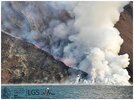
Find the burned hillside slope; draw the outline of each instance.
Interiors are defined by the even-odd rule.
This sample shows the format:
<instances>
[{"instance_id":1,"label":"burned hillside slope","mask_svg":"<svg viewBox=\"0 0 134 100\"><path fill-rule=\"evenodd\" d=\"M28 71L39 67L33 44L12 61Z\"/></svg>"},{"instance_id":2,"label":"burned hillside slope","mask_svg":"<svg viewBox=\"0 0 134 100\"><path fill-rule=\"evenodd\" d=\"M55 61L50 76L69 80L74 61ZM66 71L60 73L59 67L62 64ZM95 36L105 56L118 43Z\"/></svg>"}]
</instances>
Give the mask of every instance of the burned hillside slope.
<instances>
[{"instance_id":1,"label":"burned hillside slope","mask_svg":"<svg viewBox=\"0 0 134 100\"><path fill-rule=\"evenodd\" d=\"M76 76L79 74L81 74L83 76L87 76L87 73L84 72L79 70L73 69L67 66L61 62L54 59L51 55L32 44L15 38L2 32L2 50L1 54L2 60L2 74L1 72L2 83L64 83L69 77L70 76Z\"/></svg>"},{"instance_id":2,"label":"burned hillside slope","mask_svg":"<svg viewBox=\"0 0 134 100\"><path fill-rule=\"evenodd\" d=\"M46 83L63 82L66 78L68 74L67 71L68 67L66 66L61 62L56 61L52 56L34 46L34 45L31 44L14 38L10 36L3 33L2 34L2 83L40 83L44 82Z\"/></svg>"}]
</instances>

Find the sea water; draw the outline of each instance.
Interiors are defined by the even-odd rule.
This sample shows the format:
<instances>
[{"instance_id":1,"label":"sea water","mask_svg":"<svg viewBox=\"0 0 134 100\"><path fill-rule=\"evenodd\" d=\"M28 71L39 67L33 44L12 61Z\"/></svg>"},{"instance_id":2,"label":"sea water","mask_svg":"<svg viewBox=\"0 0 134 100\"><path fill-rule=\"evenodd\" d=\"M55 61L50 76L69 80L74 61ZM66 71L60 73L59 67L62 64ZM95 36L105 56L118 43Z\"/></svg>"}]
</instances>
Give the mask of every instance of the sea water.
<instances>
[{"instance_id":1,"label":"sea water","mask_svg":"<svg viewBox=\"0 0 134 100\"><path fill-rule=\"evenodd\" d=\"M16 86L2 86L2 98L33 98L37 98L55 99L132 99L133 97L133 86L120 86L102 85L27 85L20 85Z\"/></svg>"}]
</instances>

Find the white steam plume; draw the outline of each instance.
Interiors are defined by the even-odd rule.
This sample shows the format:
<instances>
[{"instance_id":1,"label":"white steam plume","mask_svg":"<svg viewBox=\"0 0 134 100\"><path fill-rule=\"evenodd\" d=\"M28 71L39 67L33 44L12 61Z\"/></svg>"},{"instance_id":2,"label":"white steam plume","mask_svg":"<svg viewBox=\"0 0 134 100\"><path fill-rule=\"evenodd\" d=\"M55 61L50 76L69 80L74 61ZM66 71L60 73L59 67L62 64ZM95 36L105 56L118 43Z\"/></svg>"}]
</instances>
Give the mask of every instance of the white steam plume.
<instances>
[{"instance_id":1,"label":"white steam plume","mask_svg":"<svg viewBox=\"0 0 134 100\"><path fill-rule=\"evenodd\" d=\"M124 40L120 36L119 32L115 27L114 29L114 24L119 20L120 12L123 11L123 7L129 2L104 2L99 2L42 2L16 2L3 2L2 5L3 8L2 13L2 29L6 31L15 36L20 37L38 46L44 50L48 52L58 59L62 61L67 65L74 68L77 68L86 72L89 74L88 83L97 84L106 84L125 85L129 85L128 81L130 77L126 69L123 69L128 66L129 62L128 54L118 55L121 46ZM9 10L10 14L8 15ZM12 18L17 18L15 19Z\"/></svg>"},{"instance_id":2,"label":"white steam plume","mask_svg":"<svg viewBox=\"0 0 134 100\"><path fill-rule=\"evenodd\" d=\"M78 64L77 66L82 70L88 73L90 76L91 81L96 84L129 84L128 81L130 77L128 74L127 70L122 68L126 68L128 66L129 62L128 54L120 55L118 55L120 48L121 44L123 43L123 39L120 36L120 35L119 31L115 28L114 29L114 24L119 20L120 12L123 11L123 6L127 3L121 2L89 2L91 3L85 2L79 2L75 8L74 9L75 17L75 21L74 25L77 30L78 28L79 34L73 36L73 35L69 37L70 39L73 43L68 45L64 49L64 53L65 57L70 58L75 60ZM84 56L83 60L81 58Z\"/></svg>"}]
</instances>

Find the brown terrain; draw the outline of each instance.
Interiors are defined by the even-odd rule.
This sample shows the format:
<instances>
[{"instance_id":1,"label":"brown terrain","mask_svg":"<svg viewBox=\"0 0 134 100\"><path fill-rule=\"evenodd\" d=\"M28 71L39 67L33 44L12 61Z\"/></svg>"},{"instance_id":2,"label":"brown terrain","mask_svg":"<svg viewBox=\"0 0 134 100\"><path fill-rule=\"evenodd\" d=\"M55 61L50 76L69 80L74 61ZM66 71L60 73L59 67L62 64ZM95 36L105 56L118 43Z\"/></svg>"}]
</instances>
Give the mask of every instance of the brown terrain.
<instances>
[{"instance_id":1,"label":"brown terrain","mask_svg":"<svg viewBox=\"0 0 134 100\"><path fill-rule=\"evenodd\" d=\"M124 42L121 47L120 54L128 53L130 59L130 63L127 69L131 77L130 80L131 83L133 80L133 2L130 2L129 5L125 6L124 8L125 10L121 13L120 18L120 20L116 23L115 27L119 30L121 34L120 34L124 41Z\"/></svg>"},{"instance_id":2,"label":"brown terrain","mask_svg":"<svg viewBox=\"0 0 134 100\"><path fill-rule=\"evenodd\" d=\"M65 80L68 75L67 70L69 69L61 62L57 62L52 56L45 52L39 49L33 45L29 43L25 42L10 36L4 33L2 33L2 83L40 83L45 82L45 83L49 82L50 83L57 82L61 82Z\"/></svg>"}]
</instances>

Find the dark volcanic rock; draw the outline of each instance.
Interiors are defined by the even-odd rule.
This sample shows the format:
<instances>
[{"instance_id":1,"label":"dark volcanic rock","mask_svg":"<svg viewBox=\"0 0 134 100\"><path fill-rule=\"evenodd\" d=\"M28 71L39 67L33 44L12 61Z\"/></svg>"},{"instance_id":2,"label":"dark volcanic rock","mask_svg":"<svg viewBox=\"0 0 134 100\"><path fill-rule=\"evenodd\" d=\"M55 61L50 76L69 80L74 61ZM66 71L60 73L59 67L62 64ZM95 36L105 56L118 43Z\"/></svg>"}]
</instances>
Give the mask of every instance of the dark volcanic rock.
<instances>
[{"instance_id":1,"label":"dark volcanic rock","mask_svg":"<svg viewBox=\"0 0 134 100\"><path fill-rule=\"evenodd\" d=\"M26 42L15 38L2 32L2 56L2 74L1 72L2 79L2 83L64 83L69 77L70 76L76 76L79 74L81 74L84 78L88 74L84 72L79 70L73 69L67 66L61 62L54 59L53 56L52 56L46 52L38 48L32 44Z\"/></svg>"},{"instance_id":2,"label":"dark volcanic rock","mask_svg":"<svg viewBox=\"0 0 134 100\"><path fill-rule=\"evenodd\" d=\"M121 34L120 34L124 41L123 45L121 47L120 54L128 53L128 54L130 58L130 63L127 69L131 77L130 80L131 83L133 80L133 2L130 2L129 5L128 5L124 7L124 11L121 13L119 21L116 23L115 27L119 30Z\"/></svg>"},{"instance_id":3,"label":"dark volcanic rock","mask_svg":"<svg viewBox=\"0 0 134 100\"><path fill-rule=\"evenodd\" d=\"M61 62L56 61L52 56L45 52L35 46L31 44L20 40L3 33L2 34L2 83L48 83L63 82L65 81L68 75L68 71L67 73L68 67L66 66Z\"/></svg>"}]
</instances>

